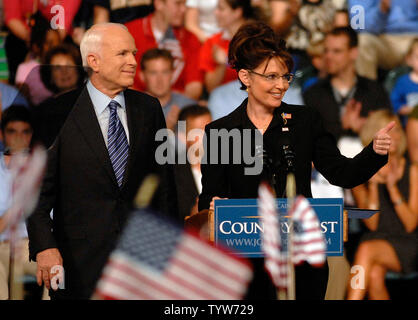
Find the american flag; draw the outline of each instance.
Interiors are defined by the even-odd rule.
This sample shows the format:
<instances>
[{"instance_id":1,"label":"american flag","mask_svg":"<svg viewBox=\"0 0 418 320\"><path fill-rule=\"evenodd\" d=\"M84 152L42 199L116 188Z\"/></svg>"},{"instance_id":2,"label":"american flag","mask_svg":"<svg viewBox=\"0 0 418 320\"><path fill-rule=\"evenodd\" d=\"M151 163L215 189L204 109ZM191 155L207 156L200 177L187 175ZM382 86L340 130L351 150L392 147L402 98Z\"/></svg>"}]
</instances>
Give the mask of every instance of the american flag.
<instances>
[{"instance_id":1,"label":"american flag","mask_svg":"<svg viewBox=\"0 0 418 320\"><path fill-rule=\"evenodd\" d=\"M291 260L293 264L298 265L305 261L314 266L322 266L326 258L325 252L326 248L325 240L320 230L318 219L307 199L302 196L298 196L288 214L294 226L294 231L291 238L292 244L287 243L286 249L282 238L290 239L281 234L281 229L279 226L279 215L276 208L276 201L270 188L266 184L262 183L259 188L259 205L260 215L264 221L263 250L265 254L265 265L276 287L286 289L288 286L289 275L288 264L288 250L290 244L292 247L292 255Z\"/></svg>"},{"instance_id":2,"label":"american flag","mask_svg":"<svg viewBox=\"0 0 418 320\"><path fill-rule=\"evenodd\" d=\"M262 248L265 255L265 266L273 281L273 282L277 288L287 288L288 277L287 264L287 256L283 249L280 233L279 222L279 216L276 207L276 201L270 188L266 183L262 183L259 188L259 198L258 200L259 214L264 224L263 243Z\"/></svg>"},{"instance_id":3,"label":"american flag","mask_svg":"<svg viewBox=\"0 0 418 320\"><path fill-rule=\"evenodd\" d=\"M324 264L326 257L326 246L324 237L320 230L320 225L317 217L308 200L302 196L297 197L293 206L291 209L290 214L294 224L294 232L292 244L293 246L293 254L292 259L293 263L297 265L302 263L305 261L314 266L320 267Z\"/></svg>"},{"instance_id":4,"label":"american flag","mask_svg":"<svg viewBox=\"0 0 418 320\"><path fill-rule=\"evenodd\" d=\"M40 187L46 164L47 158L46 151L41 147L36 147L31 154L26 154L20 153L13 155L10 166L12 185L12 203L5 220L7 224L13 228L25 217L32 213L37 203L39 197Z\"/></svg>"},{"instance_id":5,"label":"american flag","mask_svg":"<svg viewBox=\"0 0 418 320\"><path fill-rule=\"evenodd\" d=\"M115 250L111 255L97 286L96 296L105 299L117 299L130 300L149 299L170 300L181 299L185 300L194 299L206 300L225 299L238 299L242 298L252 277L252 271L250 266L246 261L238 259L202 240L190 232L182 229L164 218L157 215L149 210L142 209L133 212Z\"/></svg>"}]
</instances>

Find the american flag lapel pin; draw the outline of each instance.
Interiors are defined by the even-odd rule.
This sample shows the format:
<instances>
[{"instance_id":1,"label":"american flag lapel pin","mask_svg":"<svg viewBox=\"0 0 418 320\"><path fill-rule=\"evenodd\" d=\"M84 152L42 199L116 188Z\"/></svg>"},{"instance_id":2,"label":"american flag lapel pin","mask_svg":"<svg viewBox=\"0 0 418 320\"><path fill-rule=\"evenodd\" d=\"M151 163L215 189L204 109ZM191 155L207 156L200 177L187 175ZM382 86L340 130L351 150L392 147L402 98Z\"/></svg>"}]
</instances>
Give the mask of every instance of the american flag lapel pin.
<instances>
[{"instance_id":1,"label":"american flag lapel pin","mask_svg":"<svg viewBox=\"0 0 418 320\"><path fill-rule=\"evenodd\" d=\"M292 115L289 113L285 113L284 111L281 115L283 119L285 126L287 123L287 119L292 119Z\"/></svg>"},{"instance_id":2,"label":"american flag lapel pin","mask_svg":"<svg viewBox=\"0 0 418 320\"><path fill-rule=\"evenodd\" d=\"M284 111L281 115L283 120L284 125L287 125L287 121L288 119L292 119L292 115L290 113L286 113ZM282 131L289 131L289 128L288 127L284 127L283 126Z\"/></svg>"}]
</instances>

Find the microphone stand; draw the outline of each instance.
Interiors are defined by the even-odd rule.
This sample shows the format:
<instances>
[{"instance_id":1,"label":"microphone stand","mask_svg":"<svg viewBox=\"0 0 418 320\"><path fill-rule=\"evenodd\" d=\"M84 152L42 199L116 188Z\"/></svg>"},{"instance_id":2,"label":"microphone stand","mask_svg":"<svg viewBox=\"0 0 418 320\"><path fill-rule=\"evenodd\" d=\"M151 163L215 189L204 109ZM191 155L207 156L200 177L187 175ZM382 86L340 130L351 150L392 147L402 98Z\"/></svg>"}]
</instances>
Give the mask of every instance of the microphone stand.
<instances>
[{"instance_id":1,"label":"microphone stand","mask_svg":"<svg viewBox=\"0 0 418 320\"><path fill-rule=\"evenodd\" d=\"M287 171L286 190L287 204L288 204L287 208L292 211L294 204L296 193L296 185L294 173L295 171L294 162L295 156L290 146L291 145L283 145L283 149L284 157L285 162ZM295 300L296 295L295 282L295 271L294 266L292 261L293 251L293 241L294 225L292 215L293 212L288 213L290 222L289 226L288 243L288 258L287 262L288 274L288 285L287 300Z\"/></svg>"}]
</instances>

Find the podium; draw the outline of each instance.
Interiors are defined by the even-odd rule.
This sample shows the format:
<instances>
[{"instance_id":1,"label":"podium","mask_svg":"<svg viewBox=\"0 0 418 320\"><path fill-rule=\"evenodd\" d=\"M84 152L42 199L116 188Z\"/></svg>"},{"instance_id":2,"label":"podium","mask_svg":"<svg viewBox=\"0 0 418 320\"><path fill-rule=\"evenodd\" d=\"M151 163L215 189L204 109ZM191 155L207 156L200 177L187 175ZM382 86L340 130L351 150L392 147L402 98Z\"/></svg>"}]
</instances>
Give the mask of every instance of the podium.
<instances>
[{"instance_id":1,"label":"podium","mask_svg":"<svg viewBox=\"0 0 418 320\"><path fill-rule=\"evenodd\" d=\"M257 199L222 199L215 200L214 211L204 210L192 216L186 217L185 222L185 227L192 227L200 231L203 236L210 241L215 243L215 245L220 244L234 252L238 255L246 257L262 257L260 234L263 229L261 225L257 224L258 218L258 210ZM348 219L363 219L368 218L379 211L373 210L365 210L354 208L343 208L343 198L320 198L316 199L310 198L308 200L317 214L323 232L326 239L328 248L327 252L327 256L343 256L343 243L348 241ZM287 199L277 199L278 209L283 208L287 202ZM282 210L282 213L286 219L286 210ZM283 228L286 228L286 222L284 222Z\"/></svg>"}]
</instances>

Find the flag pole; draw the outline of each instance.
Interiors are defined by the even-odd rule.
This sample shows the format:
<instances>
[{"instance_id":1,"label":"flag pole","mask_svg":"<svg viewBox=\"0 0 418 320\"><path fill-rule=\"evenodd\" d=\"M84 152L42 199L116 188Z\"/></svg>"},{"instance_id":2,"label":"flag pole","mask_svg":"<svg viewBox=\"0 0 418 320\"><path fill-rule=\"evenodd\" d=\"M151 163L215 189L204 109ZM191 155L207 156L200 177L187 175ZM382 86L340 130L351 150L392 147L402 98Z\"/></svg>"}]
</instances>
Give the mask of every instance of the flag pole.
<instances>
[{"instance_id":1,"label":"flag pole","mask_svg":"<svg viewBox=\"0 0 418 320\"><path fill-rule=\"evenodd\" d=\"M24 298L23 289L23 258L22 247L18 242L19 239L18 230L19 225L32 213L36 206L39 197L40 187L47 159L46 151L41 147L35 147L31 155L24 153L16 153L11 160L9 166L12 176L12 205L3 217L5 226L10 226L9 284L9 299L16 300L21 300Z\"/></svg>"},{"instance_id":2,"label":"flag pole","mask_svg":"<svg viewBox=\"0 0 418 320\"><path fill-rule=\"evenodd\" d=\"M21 258L21 249L18 244L17 231L17 227L20 217L19 219L13 223L10 227L10 240L9 271L9 300L23 300L24 297L23 292L23 268Z\"/></svg>"},{"instance_id":3,"label":"flag pole","mask_svg":"<svg viewBox=\"0 0 418 320\"><path fill-rule=\"evenodd\" d=\"M295 300L295 273L294 266L292 261L293 251L293 236L294 228L293 219L291 215L289 217L290 224L289 222L289 232L287 240L288 240L287 246L288 250L287 262L288 274L289 275L288 280L288 285L287 300ZM294 174L290 172L287 176L286 191L288 208L288 212L293 207L296 193L296 185L295 178Z\"/></svg>"},{"instance_id":4,"label":"flag pole","mask_svg":"<svg viewBox=\"0 0 418 320\"><path fill-rule=\"evenodd\" d=\"M276 288L277 300L288 300L288 296L287 289L280 287ZM276 199L277 195L276 194L275 188L271 188L272 192L271 190L274 199ZM280 216L278 216L278 222L280 225ZM279 228L279 232L280 234L280 230ZM273 186L275 186L274 183Z\"/></svg>"}]
</instances>

